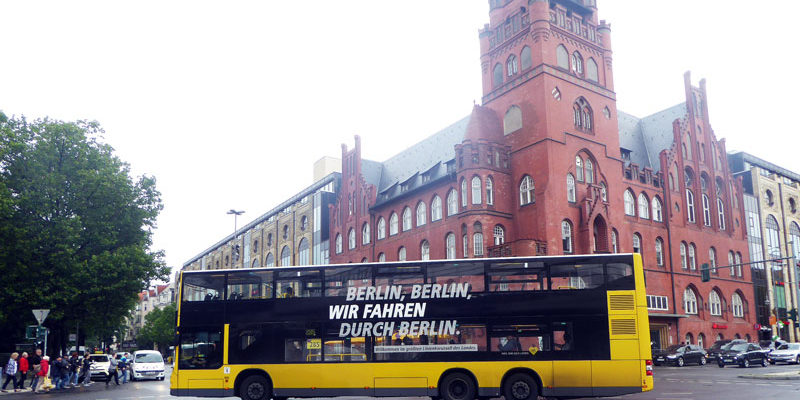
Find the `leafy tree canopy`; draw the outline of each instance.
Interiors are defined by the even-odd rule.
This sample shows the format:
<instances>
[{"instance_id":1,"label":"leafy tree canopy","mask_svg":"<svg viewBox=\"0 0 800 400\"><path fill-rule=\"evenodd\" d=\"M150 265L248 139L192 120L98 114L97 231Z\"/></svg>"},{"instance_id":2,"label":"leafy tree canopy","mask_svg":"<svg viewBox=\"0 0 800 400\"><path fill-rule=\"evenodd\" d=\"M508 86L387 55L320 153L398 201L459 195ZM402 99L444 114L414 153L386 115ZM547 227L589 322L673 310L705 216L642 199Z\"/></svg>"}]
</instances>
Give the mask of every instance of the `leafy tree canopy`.
<instances>
[{"instance_id":1,"label":"leafy tree canopy","mask_svg":"<svg viewBox=\"0 0 800 400\"><path fill-rule=\"evenodd\" d=\"M174 341L175 329L175 318L176 306L173 304L169 304L162 309L156 308L145 316L145 324L137 336L137 344L139 348L152 348L152 344L156 344L160 349L164 350L166 346Z\"/></svg>"}]
</instances>

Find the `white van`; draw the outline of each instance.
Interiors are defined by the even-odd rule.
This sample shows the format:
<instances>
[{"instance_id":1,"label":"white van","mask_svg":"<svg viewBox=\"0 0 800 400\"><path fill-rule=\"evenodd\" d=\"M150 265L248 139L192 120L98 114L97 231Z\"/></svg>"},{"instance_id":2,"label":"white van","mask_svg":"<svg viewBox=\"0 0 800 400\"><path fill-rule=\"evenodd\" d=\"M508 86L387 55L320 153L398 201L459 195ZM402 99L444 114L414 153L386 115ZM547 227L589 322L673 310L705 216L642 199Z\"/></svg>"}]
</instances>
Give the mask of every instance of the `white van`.
<instances>
[{"instance_id":1,"label":"white van","mask_svg":"<svg viewBox=\"0 0 800 400\"><path fill-rule=\"evenodd\" d=\"M165 366L164 361L160 352L152 350L140 350L133 353L131 360L130 368L131 380L134 381L141 379L151 379L164 380L165 374Z\"/></svg>"}]
</instances>

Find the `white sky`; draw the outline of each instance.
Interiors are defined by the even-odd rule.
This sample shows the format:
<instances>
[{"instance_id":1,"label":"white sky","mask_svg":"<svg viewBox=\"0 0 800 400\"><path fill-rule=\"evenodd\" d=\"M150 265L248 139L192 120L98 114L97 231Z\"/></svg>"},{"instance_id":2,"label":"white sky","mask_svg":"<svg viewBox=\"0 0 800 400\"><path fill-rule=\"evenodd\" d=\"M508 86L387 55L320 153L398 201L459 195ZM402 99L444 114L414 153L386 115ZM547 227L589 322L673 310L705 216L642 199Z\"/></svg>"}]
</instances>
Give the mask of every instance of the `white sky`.
<instances>
[{"instance_id":1,"label":"white sky","mask_svg":"<svg viewBox=\"0 0 800 400\"><path fill-rule=\"evenodd\" d=\"M247 210L238 222L240 227L312 183L312 162L325 155L340 157L340 143L353 147L353 134L361 135L363 157L381 161L467 115L481 96L478 31L488 20L488 0L203 1L46 1L18 0L0 4L0 37L4 41L0 68L0 109L9 115L98 120L107 131L105 138L136 173L155 175L165 203L153 247L166 250L168 264L175 268L233 231L232 217L224 214L229 208ZM601 18L611 22L618 109L643 117L683 101L683 72L692 70L694 84L706 77L711 121L718 138L727 138L729 150L744 150L800 173L796 93L800 93L795 38L800 2L786 0L764 3L748 1L676 0L669 1L598 0Z\"/></svg>"}]
</instances>

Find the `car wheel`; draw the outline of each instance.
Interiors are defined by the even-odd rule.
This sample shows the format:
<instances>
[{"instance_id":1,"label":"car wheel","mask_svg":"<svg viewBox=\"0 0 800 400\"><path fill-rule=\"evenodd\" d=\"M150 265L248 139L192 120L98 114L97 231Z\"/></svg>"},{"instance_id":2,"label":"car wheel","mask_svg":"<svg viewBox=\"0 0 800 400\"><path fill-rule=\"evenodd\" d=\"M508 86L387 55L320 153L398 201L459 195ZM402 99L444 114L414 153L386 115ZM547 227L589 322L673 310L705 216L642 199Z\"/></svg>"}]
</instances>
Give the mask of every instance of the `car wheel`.
<instances>
[{"instance_id":1,"label":"car wheel","mask_svg":"<svg viewBox=\"0 0 800 400\"><path fill-rule=\"evenodd\" d=\"M768 365L768 361L766 357L764 357L763 359L762 357L762 361L761 363L762 367L767 367Z\"/></svg>"},{"instance_id":2,"label":"car wheel","mask_svg":"<svg viewBox=\"0 0 800 400\"><path fill-rule=\"evenodd\" d=\"M476 398L477 390L470 377L463 373L457 372L447 375L442 381L440 385L440 394L444 400L472 400Z\"/></svg>"},{"instance_id":3,"label":"car wheel","mask_svg":"<svg viewBox=\"0 0 800 400\"><path fill-rule=\"evenodd\" d=\"M776 363L774 360L769 360L769 363L773 365L777 364ZM800 364L800 360L798 363Z\"/></svg>"},{"instance_id":4,"label":"car wheel","mask_svg":"<svg viewBox=\"0 0 800 400\"><path fill-rule=\"evenodd\" d=\"M676 361L676 365L679 367L683 367L685 364L683 357L679 357Z\"/></svg>"},{"instance_id":5,"label":"car wheel","mask_svg":"<svg viewBox=\"0 0 800 400\"><path fill-rule=\"evenodd\" d=\"M745 358L742 362L741 361L740 367L745 368L749 368L750 364L749 360Z\"/></svg>"},{"instance_id":6,"label":"car wheel","mask_svg":"<svg viewBox=\"0 0 800 400\"><path fill-rule=\"evenodd\" d=\"M721 362L718 362L719 369L720 368L724 368L725 366L725 364L724 363L720 361Z\"/></svg>"},{"instance_id":7,"label":"car wheel","mask_svg":"<svg viewBox=\"0 0 800 400\"><path fill-rule=\"evenodd\" d=\"M506 379L503 389L503 393L506 400L534 400L538 399L539 392L537 383L530 375L522 373L517 373Z\"/></svg>"},{"instance_id":8,"label":"car wheel","mask_svg":"<svg viewBox=\"0 0 800 400\"><path fill-rule=\"evenodd\" d=\"M702 366L702 365L706 365L707 361L705 357L701 357L700 360L699 364Z\"/></svg>"},{"instance_id":9,"label":"car wheel","mask_svg":"<svg viewBox=\"0 0 800 400\"><path fill-rule=\"evenodd\" d=\"M264 377L257 375L253 375L246 378L242 383L240 390L240 395L243 400L265 400L271 398L271 388L268 381Z\"/></svg>"}]
</instances>

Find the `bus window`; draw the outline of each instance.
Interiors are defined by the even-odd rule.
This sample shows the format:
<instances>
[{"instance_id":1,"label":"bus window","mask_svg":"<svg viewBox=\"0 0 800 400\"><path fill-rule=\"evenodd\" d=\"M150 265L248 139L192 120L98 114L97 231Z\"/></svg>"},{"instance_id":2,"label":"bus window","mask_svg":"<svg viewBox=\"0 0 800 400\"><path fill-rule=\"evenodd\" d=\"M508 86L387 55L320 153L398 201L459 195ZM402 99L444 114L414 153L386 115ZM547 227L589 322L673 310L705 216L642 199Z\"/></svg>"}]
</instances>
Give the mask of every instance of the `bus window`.
<instances>
[{"instance_id":1,"label":"bus window","mask_svg":"<svg viewBox=\"0 0 800 400\"><path fill-rule=\"evenodd\" d=\"M227 295L228 300L267 299L272 298L273 292L272 281L273 271L244 271L228 273L227 282Z\"/></svg>"},{"instance_id":2,"label":"bus window","mask_svg":"<svg viewBox=\"0 0 800 400\"><path fill-rule=\"evenodd\" d=\"M604 283L603 264L554 264L550 266L550 284L551 290L591 289L601 287Z\"/></svg>"},{"instance_id":3,"label":"bus window","mask_svg":"<svg viewBox=\"0 0 800 400\"><path fill-rule=\"evenodd\" d=\"M325 296L330 297L342 297L346 296L348 287L364 287L371 286L372 282L372 269L369 267L346 267L342 268L325 268Z\"/></svg>"},{"instance_id":4,"label":"bus window","mask_svg":"<svg viewBox=\"0 0 800 400\"><path fill-rule=\"evenodd\" d=\"M454 284L468 284L470 293L482 292L485 290L484 277L484 270L483 263L472 263L455 262L451 263L430 265L427 271L428 283L451 285Z\"/></svg>"},{"instance_id":5,"label":"bus window","mask_svg":"<svg viewBox=\"0 0 800 400\"><path fill-rule=\"evenodd\" d=\"M284 361L289 362L301 363L304 362L317 362L322 361L322 341L321 330L318 323L308 322L306 323L286 323L282 324L281 331L276 333L284 338Z\"/></svg>"},{"instance_id":6,"label":"bus window","mask_svg":"<svg viewBox=\"0 0 800 400\"><path fill-rule=\"evenodd\" d=\"M276 282L276 296L279 298L292 298L315 297L321 297L322 293L322 284L321 275L319 270L299 270L297 271L278 271L278 276Z\"/></svg>"},{"instance_id":7,"label":"bus window","mask_svg":"<svg viewBox=\"0 0 800 400\"><path fill-rule=\"evenodd\" d=\"M574 350L572 324L567 322L558 322L553 324L552 337L553 335L553 351L570 351Z\"/></svg>"},{"instance_id":8,"label":"bus window","mask_svg":"<svg viewBox=\"0 0 800 400\"><path fill-rule=\"evenodd\" d=\"M492 327L490 341L490 351L495 352L499 352L504 355L514 355L527 354L532 351L537 352L543 349L544 339L547 335L546 330L543 326L535 324L523 324L519 325L496 325Z\"/></svg>"},{"instance_id":9,"label":"bus window","mask_svg":"<svg viewBox=\"0 0 800 400\"><path fill-rule=\"evenodd\" d=\"M184 369L215 369L222 366L222 329L194 330L181 332L180 339L179 364L179 368Z\"/></svg>"},{"instance_id":10,"label":"bus window","mask_svg":"<svg viewBox=\"0 0 800 400\"><path fill-rule=\"evenodd\" d=\"M365 337L339 337L339 333L336 329L328 332L324 342L324 361L331 362L367 362L366 341Z\"/></svg>"},{"instance_id":11,"label":"bus window","mask_svg":"<svg viewBox=\"0 0 800 400\"><path fill-rule=\"evenodd\" d=\"M493 263L489 265L488 275L489 277L489 292L516 291L536 291L543 290L544 266L542 262L527 262L523 263Z\"/></svg>"},{"instance_id":12,"label":"bus window","mask_svg":"<svg viewBox=\"0 0 800 400\"><path fill-rule=\"evenodd\" d=\"M419 266L403 266L399 267L379 267L375 276L375 287L384 287L396 285L402 285L402 294L410 294L414 285L424 284L424 280L423 267Z\"/></svg>"},{"instance_id":13,"label":"bus window","mask_svg":"<svg viewBox=\"0 0 800 400\"><path fill-rule=\"evenodd\" d=\"M222 299L225 276L222 272L215 274L185 274L183 277L183 290L182 301L188 302L197 301L213 301Z\"/></svg>"},{"instance_id":14,"label":"bus window","mask_svg":"<svg viewBox=\"0 0 800 400\"><path fill-rule=\"evenodd\" d=\"M635 290L635 284L633 272L633 268L630 264L618 263L612 263L606 265L607 270L608 290Z\"/></svg>"}]
</instances>

